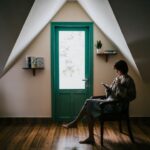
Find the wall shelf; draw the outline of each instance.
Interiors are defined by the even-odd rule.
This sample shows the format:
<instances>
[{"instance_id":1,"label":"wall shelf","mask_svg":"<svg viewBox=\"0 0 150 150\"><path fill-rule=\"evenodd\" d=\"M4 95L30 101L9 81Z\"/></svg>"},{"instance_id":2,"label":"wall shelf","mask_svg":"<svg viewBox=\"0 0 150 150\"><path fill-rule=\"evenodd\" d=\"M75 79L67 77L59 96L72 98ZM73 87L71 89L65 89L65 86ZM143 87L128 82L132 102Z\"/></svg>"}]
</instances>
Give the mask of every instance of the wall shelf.
<instances>
[{"instance_id":1,"label":"wall shelf","mask_svg":"<svg viewBox=\"0 0 150 150\"><path fill-rule=\"evenodd\" d=\"M108 58L113 55L117 55L117 51L107 51L106 49L106 51L99 53L97 53L97 55L104 56L105 57L105 61L108 62Z\"/></svg>"},{"instance_id":2,"label":"wall shelf","mask_svg":"<svg viewBox=\"0 0 150 150\"><path fill-rule=\"evenodd\" d=\"M25 67L21 69L32 70L32 73L34 77L36 74L36 70L43 70L45 68L29 68Z\"/></svg>"},{"instance_id":3,"label":"wall shelf","mask_svg":"<svg viewBox=\"0 0 150 150\"><path fill-rule=\"evenodd\" d=\"M23 68L21 69L31 70L34 77L36 74L36 70L43 70L44 68L44 58L42 57L28 56L27 56L24 62Z\"/></svg>"}]
</instances>

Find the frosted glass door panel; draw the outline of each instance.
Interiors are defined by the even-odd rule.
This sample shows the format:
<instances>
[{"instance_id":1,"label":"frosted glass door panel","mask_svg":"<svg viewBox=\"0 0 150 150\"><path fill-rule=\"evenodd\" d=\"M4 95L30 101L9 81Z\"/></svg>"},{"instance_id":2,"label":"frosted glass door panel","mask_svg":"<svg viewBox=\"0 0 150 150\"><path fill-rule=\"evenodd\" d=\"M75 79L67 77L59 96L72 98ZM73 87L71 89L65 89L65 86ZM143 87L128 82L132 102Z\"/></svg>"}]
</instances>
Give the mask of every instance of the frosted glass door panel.
<instances>
[{"instance_id":1,"label":"frosted glass door panel","mask_svg":"<svg viewBox=\"0 0 150 150\"><path fill-rule=\"evenodd\" d=\"M85 78L85 31L59 31L59 89L85 89L85 82L81 81Z\"/></svg>"}]
</instances>

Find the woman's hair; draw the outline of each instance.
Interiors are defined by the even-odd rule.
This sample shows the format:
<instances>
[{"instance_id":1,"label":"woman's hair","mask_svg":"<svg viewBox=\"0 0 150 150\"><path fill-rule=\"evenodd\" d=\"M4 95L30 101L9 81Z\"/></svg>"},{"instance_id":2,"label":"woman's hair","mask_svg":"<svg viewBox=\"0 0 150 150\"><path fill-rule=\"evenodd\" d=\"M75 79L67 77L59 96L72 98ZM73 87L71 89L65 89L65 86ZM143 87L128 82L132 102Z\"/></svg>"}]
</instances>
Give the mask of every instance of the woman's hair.
<instances>
[{"instance_id":1,"label":"woman's hair","mask_svg":"<svg viewBox=\"0 0 150 150\"><path fill-rule=\"evenodd\" d=\"M114 65L114 69L121 71L123 74L127 74L128 72L128 67L127 63L123 60L121 60L117 61Z\"/></svg>"}]
</instances>

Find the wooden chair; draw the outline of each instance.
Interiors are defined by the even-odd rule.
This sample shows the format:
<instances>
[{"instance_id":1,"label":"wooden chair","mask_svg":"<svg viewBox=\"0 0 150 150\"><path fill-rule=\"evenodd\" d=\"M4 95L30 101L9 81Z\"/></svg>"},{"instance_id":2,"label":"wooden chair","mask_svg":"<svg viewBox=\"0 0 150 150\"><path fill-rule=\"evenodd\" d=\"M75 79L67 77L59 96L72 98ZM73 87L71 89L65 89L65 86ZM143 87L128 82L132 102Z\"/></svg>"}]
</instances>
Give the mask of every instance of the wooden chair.
<instances>
[{"instance_id":1,"label":"wooden chair","mask_svg":"<svg viewBox=\"0 0 150 150\"><path fill-rule=\"evenodd\" d=\"M127 101L113 101L111 102L102 103L101 106L101 114L99 118L101 129L100 130L101 139L100 142L103 147L103 143L104 127L104 122L107 121L118 121L119 127L120 132L122 132L122 130L121 121L124 120L126 121L129 135L132 142L134 142L133 134L132 133L130 124L129 113L129 102ZM106 111L105 107L109 107L110 105L111 109L110 112L104 112ZM95 97L91 97L94 98L105 98L105 96L93 96Z\"/></svg>"}]
</instances>

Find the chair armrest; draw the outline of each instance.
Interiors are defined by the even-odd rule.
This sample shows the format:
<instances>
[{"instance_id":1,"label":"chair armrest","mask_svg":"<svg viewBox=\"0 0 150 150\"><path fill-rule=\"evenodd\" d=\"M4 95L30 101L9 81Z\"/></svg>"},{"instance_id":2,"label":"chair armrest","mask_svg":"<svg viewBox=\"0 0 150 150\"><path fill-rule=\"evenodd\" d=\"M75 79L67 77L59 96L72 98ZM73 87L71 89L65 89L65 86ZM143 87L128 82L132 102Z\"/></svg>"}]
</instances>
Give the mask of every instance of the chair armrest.
<instances>
[{"instance_id":1,"label":"chair armrest","mask_svg":"<svg viewBox=\"0 0 150 150\"><path fill-rule=\"evenodd\" d=\"M101 105L101 108L103 108L107 105L117 105L115 104L119 103L119 101L103 101L105 102L101 103L100 107Z\"/></svg>"}]
</instances>

